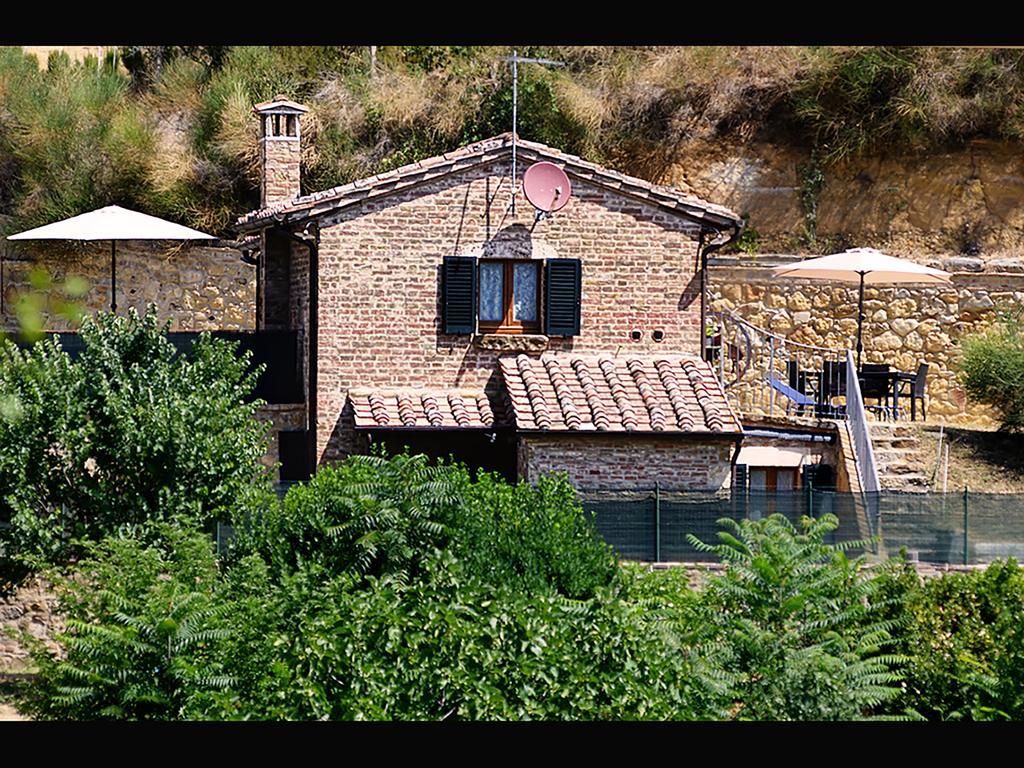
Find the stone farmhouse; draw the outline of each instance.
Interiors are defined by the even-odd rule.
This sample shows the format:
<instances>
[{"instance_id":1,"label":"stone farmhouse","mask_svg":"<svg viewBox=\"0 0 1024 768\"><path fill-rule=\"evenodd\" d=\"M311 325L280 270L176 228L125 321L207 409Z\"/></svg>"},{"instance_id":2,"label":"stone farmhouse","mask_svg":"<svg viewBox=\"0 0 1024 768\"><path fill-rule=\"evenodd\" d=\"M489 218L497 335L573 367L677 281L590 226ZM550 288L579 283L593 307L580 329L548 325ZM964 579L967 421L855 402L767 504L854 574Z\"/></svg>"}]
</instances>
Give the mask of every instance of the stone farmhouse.
<instances>
[{"instance_id":1,"label":"stone farmhouse","mask_svg":"<svg viewBox=\"0 0 1024 768\"><path fill-rule=\"evenodd\" d=\"M239 236L256 244L256 329L294 331L305 405L301 415L278 418L283 463L314 467L376 444L455 457L475 466L530 480L547 471L566 471L580 490L601 490L660 482L665 489L715 491L729 486L743 431L711 366L700 357L706 256L738 235L743 223L736 213L675 189L632 178L535 142L516 141L517 181L530 164L544 160L562 167L573 185L570 202L552 217L538 217L520 190L513 202L510 179L514 137L508 133L333 189L300 196L301 105L280 97L253 108L260 122L261 208L237 219Z\"/></svg>"}]
</instances>

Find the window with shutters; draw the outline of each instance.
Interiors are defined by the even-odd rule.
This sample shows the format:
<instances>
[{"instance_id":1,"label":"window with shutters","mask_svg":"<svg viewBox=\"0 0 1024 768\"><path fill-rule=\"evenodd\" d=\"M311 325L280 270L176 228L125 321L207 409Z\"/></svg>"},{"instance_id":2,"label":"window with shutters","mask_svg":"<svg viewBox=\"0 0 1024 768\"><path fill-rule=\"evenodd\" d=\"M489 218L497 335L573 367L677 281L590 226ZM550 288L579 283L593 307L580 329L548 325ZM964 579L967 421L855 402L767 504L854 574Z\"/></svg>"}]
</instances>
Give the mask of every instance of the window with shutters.
<instances>
[{"instance_id":1,"label":"window with shutters","mask_svg":"<svg viewBox=\"0 0 1024 768\"><path fill-rule=\"evenodd\" d=\"M540 262L519 260L480 260L478 268L478 320L480 333L507 333L511 334L536 333L540 331Z\"/></svg>"},{"instance_id":2,"label":"window with shutters","mask_svg":"<svg viewBox=\"0 0 1024 768\"><path fill-rule=\"evenodd\" d=\"M575 336L580 334L581 288L581 263L579 259L518 260L483 259L461 256L444 256L441 274L441 321L444 334L545 334L551 336Z\"/></svg>"}]
</instances>

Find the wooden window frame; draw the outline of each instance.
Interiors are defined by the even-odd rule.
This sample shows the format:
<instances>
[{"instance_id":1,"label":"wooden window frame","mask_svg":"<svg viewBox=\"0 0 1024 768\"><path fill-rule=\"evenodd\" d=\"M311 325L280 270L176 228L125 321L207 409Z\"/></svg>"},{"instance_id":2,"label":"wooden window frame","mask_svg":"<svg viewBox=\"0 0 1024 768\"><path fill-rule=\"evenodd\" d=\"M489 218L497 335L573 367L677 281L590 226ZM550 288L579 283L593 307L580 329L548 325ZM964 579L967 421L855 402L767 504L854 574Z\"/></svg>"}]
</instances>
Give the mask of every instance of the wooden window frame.
<instances>
[{"instance_id":1,"label":"wooden window frame","mask_svg":"<svg viewBox=\"0 0 1024 768\"><path fill-rule=\"evenodd\" d=\"M778 473L782 471L794 473L794 484L792 488L787 490L801 490L803 486L802 479L802 474L799 466L795 467L767 466L748 466L747 475L747 487L751 488L750 482L751 474L756 471L764 471L766 479L765 492L774 492L778 491Z\"/></svg>"},{"instance_id":2,"label":"wooden window frame","mask_svg":"<svg viewBox=\"0 0 1024 768\"><path fill-rule=\"evenodd\" d=\"M528 334L541 333L542 301L542 280L541 275L542 269L540 261L525 259L479 259L478 268L487 263L498 263L503 265L503 302L504 314L501 320L493 321L478 320L479 333L508 334ZM525 263L533 265L536 283L535 293L537 300L535 321L517 321L514 316L514 279L515 265ZM477 300L477 312L479 316L480 298L478 293Z\"/></svg>"}]
</instances>

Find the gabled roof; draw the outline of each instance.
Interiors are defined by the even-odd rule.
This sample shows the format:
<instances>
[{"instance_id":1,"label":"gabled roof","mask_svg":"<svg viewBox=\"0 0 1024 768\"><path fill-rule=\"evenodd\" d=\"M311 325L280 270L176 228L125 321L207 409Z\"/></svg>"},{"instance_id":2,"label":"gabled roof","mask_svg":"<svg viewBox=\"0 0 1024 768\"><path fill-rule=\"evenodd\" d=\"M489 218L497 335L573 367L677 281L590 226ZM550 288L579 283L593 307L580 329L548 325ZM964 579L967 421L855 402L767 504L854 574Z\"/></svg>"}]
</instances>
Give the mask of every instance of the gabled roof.
<instances>
[{"instance_id":1,"label":"gabled roof","mask_svg":"<svg viewBox=\"0 0 1024 768\"><path fill-rule=\"evenodd\" d=\"M288 99L282 95L277 95L272 100L255 104L252 111L257 114L262 114L268 112L285 112L295 114L303 114L308 112L308 107Z\"/></svg>"},{"instance_id":2,"label":"gabled roof","mask_svg":"<svg viewBox=\"0 0 1024 768\"><path fill-rule=\"evenodd\" d=\"M249 213L239 218L235 225L238 230L256 229L270 222L296 222L360 203L365 200L384 196L441 177L495 161L511 154L513 134L505 133L438 156L426 159L360 180L272 205ZM611 170L540 143L518 139L516 143L517 155L524 163L545 160L559 164L571 179L579 180L635 198L647 201L678 215L704 223L717 230L734 229L742 225L741 217L728 208L708 202L674 187L660 185Z\"/></svg>"},{"instance_id":3,"label":"gabled roof","mask_svg":"<svg viewBox=\"0 0 1024 768\"><path fill-rule=\"evenodd\" d=\"M545 354L538 359L522 355L500 358L500 367L518 429L557 432L641 432L740 435L742 427L709 363L691 355L671 354L615 357L607 355Z\"/></svg>"}]
</instances>

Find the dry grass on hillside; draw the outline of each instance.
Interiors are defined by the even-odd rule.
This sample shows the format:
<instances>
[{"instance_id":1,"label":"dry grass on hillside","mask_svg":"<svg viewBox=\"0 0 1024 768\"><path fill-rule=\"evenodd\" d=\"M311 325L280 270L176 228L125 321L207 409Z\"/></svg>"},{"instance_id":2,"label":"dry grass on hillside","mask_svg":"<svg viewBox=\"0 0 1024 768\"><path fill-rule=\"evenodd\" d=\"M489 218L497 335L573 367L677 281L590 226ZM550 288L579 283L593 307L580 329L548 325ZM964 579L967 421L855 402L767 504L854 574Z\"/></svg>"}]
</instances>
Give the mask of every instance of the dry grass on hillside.
<instances>
[{"instance_id":1,"label":"dry grass on hillside","mask_svg":"<svg viewBox=\"0 0 1024 768\"><path fill-rule=\"evenodd\" d=\"M966 484L972 491L996 493L1024 493L1024 435L971 428L946 426L944 430L944 440L949 444L949 462L947 488L949 492L962 491ZM937 465L939 425L918 425L919 455L927 468L926 474L930 475ZM938 465L933 489L942 491L942 466Z\"/></svg>"}]
</instances>

